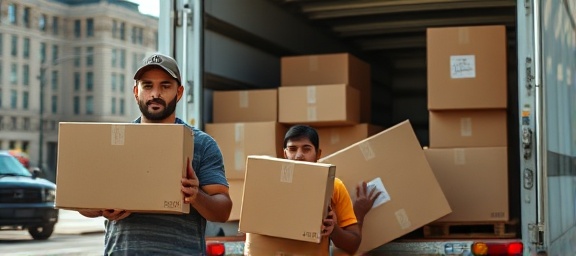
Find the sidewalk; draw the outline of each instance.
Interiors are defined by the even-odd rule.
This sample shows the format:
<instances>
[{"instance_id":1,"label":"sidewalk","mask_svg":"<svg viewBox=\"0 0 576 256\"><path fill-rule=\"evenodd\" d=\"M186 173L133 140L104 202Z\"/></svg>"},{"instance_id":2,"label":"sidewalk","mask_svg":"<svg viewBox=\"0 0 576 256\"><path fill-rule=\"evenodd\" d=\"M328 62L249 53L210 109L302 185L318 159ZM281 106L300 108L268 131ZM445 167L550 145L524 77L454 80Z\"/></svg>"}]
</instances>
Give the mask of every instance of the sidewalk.
<instances>
[{"instance_id":1,"label":"sidewalk","mask_svg":"<svg viewBox=\"0 0 576 256\"><path fill-rule=\"evenodd\" d=\"M54 234L86 234L101 233L105 231L104 226L104 217L91 218L87 218L80 214L76 211L60 209L59 212L59 219L55 227Z\"/></svg>"}]
</instances>

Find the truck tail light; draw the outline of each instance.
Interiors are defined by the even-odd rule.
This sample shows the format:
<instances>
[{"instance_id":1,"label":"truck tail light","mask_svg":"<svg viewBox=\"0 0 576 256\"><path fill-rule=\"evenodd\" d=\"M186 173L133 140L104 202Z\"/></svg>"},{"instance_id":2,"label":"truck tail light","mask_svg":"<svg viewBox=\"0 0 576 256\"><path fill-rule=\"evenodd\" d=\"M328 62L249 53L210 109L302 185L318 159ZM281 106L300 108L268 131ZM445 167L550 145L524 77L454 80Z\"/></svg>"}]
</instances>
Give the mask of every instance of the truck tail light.
<instances>
[{"instance_id":1,"label":"truck tail light","mask_svg":"<svg viewBox=\"0 0 576 256\"><path fill-rule=\"evenodd\" d=\"M207 244L206 253L207 251L207 256L221 256L225 255L225 247L223 243L215 242L216 243L211 243Z\"/></svg>"},{"instance_id":2,"label":"truck tail light","mask_svg":"<svg viewBox=\"0 0 576 256\"><path fill-rule=\"evenodd\" d=\"M523 246L522 242L498 243L493 243L477 242L472 245L472 251L473 255L478 256L495 255L518 256L522 256Z\"/></svg>"}]
</instances>

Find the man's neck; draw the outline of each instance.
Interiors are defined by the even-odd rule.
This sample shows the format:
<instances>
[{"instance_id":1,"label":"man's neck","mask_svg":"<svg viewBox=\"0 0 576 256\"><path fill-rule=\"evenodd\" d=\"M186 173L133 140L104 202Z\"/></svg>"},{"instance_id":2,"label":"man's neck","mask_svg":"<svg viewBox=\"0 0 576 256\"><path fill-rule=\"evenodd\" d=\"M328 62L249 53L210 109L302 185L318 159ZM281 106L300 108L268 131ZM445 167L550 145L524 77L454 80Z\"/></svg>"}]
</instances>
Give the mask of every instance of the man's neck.
<instances>
[{"instance_id":1,"label":"man's neck","mask_svg":"<svg viewBox=\"0 0 576 256\"><path fill-rule=\"evenodd\" d=\"M141 123L167 123L171 124L175 123L176 119L175 115L172 115L165 119L161 120L150 120L146 118L143 116L141 116Z\"/></svg>"}]
</instances>

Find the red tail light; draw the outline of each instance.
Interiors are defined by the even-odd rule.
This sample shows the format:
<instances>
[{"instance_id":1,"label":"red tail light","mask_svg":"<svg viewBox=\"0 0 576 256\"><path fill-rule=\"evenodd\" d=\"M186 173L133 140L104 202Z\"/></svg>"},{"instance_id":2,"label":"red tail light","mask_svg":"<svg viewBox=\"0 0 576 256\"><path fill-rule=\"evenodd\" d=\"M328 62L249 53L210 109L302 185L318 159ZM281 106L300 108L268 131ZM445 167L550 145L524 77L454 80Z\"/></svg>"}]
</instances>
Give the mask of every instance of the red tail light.
<instances>
[{"instance_id":1,"label":"red tail light","mask_svg":"<svg viewBox=\"0 0 576 256\"><path fill-rule=\"evenodd\" d=\"M207 255L208 256L221 256L225 255L225 247L223 243L209 243L211 244L207 244L207 249L206 247Z\"/></svg>"},{"instance_id":2,"label":"red tail light","mask_svg":"<svg viewBox=\"0 0 576 256\"><path fill-rule=\"evenodd\" d=\"M521 242L501 243L490 243L478 242L473 244L472 249L473 254L477 256L494 255L519 256L523 255L522 254L523 249L523 245Z\"/></svg>"}]
</instances>

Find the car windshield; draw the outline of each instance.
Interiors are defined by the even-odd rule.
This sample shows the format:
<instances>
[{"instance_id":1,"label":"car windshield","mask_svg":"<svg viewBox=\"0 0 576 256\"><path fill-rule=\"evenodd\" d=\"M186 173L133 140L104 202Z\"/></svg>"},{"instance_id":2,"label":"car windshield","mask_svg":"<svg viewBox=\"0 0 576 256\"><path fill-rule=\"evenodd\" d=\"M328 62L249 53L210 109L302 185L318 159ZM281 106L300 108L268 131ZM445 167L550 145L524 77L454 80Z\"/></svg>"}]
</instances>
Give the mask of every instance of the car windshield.
<instances>
[{"instance_id":1,"label":"car windshield","mask_svg":"<svg viewBox=\"0 0 576 256\"><path fill-rule=\"evenodd\" d=\"M31 176L31 174L15 157L8 155L0 155L0 177L5 176Z\"/></svg>"}]
</instances>

